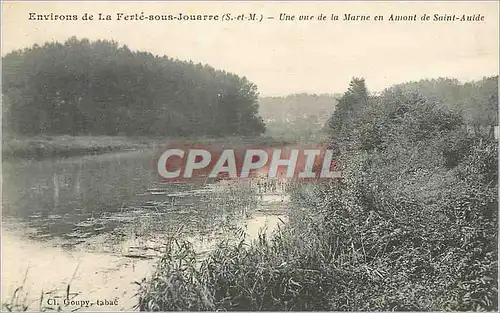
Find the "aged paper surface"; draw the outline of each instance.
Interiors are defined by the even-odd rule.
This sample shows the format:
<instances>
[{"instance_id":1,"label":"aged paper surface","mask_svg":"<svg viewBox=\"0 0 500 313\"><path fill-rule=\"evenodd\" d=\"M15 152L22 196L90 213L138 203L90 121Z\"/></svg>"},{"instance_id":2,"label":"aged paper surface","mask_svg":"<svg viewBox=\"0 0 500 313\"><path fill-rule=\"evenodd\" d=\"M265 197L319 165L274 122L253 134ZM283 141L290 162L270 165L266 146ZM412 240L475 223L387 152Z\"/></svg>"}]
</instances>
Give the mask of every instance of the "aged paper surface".
<instances>
[{"instance_id":1,"label":"aged paper surface","mask_svg":"<svg viewBox=\"0 0 500 313\"><path fill-rule=\"evenodd\" d=\"M258 310L387 311L498 310L498 165L499 4L495 1L424 2L188 2L57 2L3 1L2 10L2 309L7 311Z\"/></svg>"}]
</instances>

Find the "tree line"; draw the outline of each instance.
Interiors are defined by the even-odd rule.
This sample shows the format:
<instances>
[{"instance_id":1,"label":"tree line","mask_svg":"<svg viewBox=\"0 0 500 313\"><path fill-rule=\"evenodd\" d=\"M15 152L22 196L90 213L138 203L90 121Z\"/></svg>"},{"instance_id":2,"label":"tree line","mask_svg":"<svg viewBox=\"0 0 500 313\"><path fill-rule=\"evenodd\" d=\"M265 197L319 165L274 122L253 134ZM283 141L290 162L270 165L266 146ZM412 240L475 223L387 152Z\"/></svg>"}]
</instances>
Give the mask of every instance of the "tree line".
<instances>
[{"instance_id":1,"label":"tree line","mask_svg":"<svg viewBox=\"0 0 500 313\"><path fill-rule=\"evenodd\" d=\"M436 115L432 117L436 123L444 123L449 116L444 115L453 115L461 127L477 134L484 134L493 138L495 126L498 126L498 76L490 76L480 80L463 83L451 78L427 79L419 81L407 82L392 86L379 93L369 93L364 79L353 78L348 89L339 100L335 111L330 117L324 128L336 138L342 138L347 141L355 138L359 141L374 140L382 137L381 130L393 121L387 118L398 116L412 116L406 112L418 109L419 114ZM379 116L386 113L386 118L375 121L374 117ZM431 121L422 119L422 123L433 125ZM437 112L441 112L442 116L436 116ZM390 109L395 110L388 115ZM429 112L424 113L426 107Z\"/></svg>"},{"instance_id":2,"label":"tree line","mask_svg":"<svg viewBox=\"0 0 500 313\"><path fill-rule=\"evenodd\" d=\"M236 135L257 135L265 132L265 125L258 113L258 93L257 86L243 77L205 65L182 61L164 56L156 56L148 52L132 51L125 45L120 46L116 41L79 39L72 37L63 43L53 42L11 52L3 57L3 126L5 132L27 135L43 134L153 136L182 136L205 135L213 136Z\"/></svg>"}]
</instances>

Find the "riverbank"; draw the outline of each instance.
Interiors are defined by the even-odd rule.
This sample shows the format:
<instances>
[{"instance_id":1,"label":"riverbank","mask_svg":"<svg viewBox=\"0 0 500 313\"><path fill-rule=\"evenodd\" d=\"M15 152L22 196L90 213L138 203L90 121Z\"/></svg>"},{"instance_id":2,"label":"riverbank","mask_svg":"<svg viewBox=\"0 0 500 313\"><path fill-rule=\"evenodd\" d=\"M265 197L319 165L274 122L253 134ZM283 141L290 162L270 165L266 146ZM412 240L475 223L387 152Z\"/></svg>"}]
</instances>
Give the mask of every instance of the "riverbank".
<instances>
[{"instance_id":1,"label":"riverbank","mask_svg":"<svg viewBox=\"0 0 500 313\"><path fill-rule=\"evenodd\" d=\"M204 137L188 137L178 138L160 137L156 138L146 137L99 136L78 136L60 135L56 136L38 135L33 137L11 136L4 136L2 143L2 155L3 159L21 158L24 159L39 159L55 157L67 157L97 154L130 150L137 150L143 148L152 148L172 140L180 141L186 144L204 144L223 143L228 145L235 144L247 144L267 146L282 145L288 145L288 141L273 138L268 136L250 137L236 137L236 136L220 138Z\"/></svg>"},{"instance_id":2,"label":"riverbank","mask_svg":"<svg viewBox=\"0 0 500 313\"><path fill-rule=\"evenodd\" d=\"M2 147L2 155L4 159L16 158L33 159L39 159L51 157L65 157L95 154L99 154L116 151L131 150L147 147L154 145L154 141L142 138L134 138L107 136L52 136L38 135L40 136L30 137L7 136L3 138Z\"/></svg>"},{"instance_id":3,"label":"riverbank","mask_svg":"<svg viewBox=\"0 0 500 313\"><path fill-rule=\"evenodd\" d=\"M265 237L250 245L232 244L221 245L209 254L199 270L193 266L192 252L187 244L166 254L156 272L140 289L140 310L145 311L297 311L458 311L479 310L494 311L498 308L497 269L497 213L498 201L497 186L480 181L479 177L492 172L489 163L498 147L495 142L472 148L473 154L468 160L480 160L477 165L467 160L456 169L448 170L442 168L431 171L415 165L419 172L409 177L397 173L401 179L390 179L399 168L378 155L372 156L374 165L369 165L364 156L352 156L346 170L345 181L340 185L321 186L308 194L301 192L290 205L288 223L275 234L271 240ZM363 176L359 168L364 168L369 175ZM465 176L463 166L467 166ZM376 189L369 186L382 186Z\"/></svg>"}]
</instances>

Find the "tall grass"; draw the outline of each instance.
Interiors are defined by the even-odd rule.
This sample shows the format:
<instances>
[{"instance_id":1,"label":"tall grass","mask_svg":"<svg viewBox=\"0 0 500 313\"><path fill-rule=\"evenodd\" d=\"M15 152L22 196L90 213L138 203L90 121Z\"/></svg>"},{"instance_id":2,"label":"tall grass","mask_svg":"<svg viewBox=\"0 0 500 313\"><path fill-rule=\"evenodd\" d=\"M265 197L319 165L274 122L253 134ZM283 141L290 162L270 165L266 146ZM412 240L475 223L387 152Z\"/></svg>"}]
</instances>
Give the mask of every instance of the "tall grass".
<instances>
[{"instance_id":1,"label":"tall grass","mask_svg":"<svg viewBox=\"0 0 500 313\"><path fill-rule=\"evenodd\" d=\"M235 243L222 242L198 267L195 254L189 244L179 243L166 253L153 277L141 283L138 308L145 311L154 310L256 310L271 311L300 310L337 311L360 310L407 310L426 311L449 310L494 310L498 309L497 262L497 212L498 200L496 176L498 142L472 138L467 150L454 167L446 168L446 157L434 157L434 163L411 162L411 155L422 161L429 155L436 154L443 145L437 142L413 148L393 146L383 151L351 153L345 165L344 178L341 183L310 186L299 186L291 191L293 202L288 223L269 238L262 234L258 240L249 245L242 241Z\"/></svg>"}]
</instances>

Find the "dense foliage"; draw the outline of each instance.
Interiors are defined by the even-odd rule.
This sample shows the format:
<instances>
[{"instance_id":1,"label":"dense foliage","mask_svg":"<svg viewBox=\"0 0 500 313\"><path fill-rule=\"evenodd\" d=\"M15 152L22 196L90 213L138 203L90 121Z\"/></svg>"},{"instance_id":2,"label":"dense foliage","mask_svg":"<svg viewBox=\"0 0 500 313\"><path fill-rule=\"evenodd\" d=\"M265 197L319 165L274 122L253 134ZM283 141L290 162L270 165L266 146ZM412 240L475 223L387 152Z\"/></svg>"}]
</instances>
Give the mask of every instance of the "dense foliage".
<instances>
[{"instance_id":1,"label":"dense foliage","mask_svg":"<svg viewBox=\"0 0 500 313\"><path fill-rule=\"evenodd\" d=\"M370 95L363 79L353 79L349 89L340 99L336 110L328 123L344 174L341 183L310 186L304 184L294 191L289 223L270 239L262 236L251 246L222 244L199 267L195 265L193 250L187 245L173 245L161 262L157 273L143 285L139 306L143 310L326 310L330 311L397 310L435 311L440 310L498 310L498 237L498 143L487 128L469 127L462 108L442 99L433 98L426 88L428 82L423 82L422 89L408 88L408 84L392 87L377 95ZM486 88L476 94L478 101L491 100L478 105L462 100L470 108L477 108L481 117L482 105L493 112L498 104L493 101L497 90ZM470 84L478 86L498 79L490 77L482 82Z\"/></svg>"},{"instance_id":2,"label":"dense foliage","mask_svg":"<svg viewBox=\"0 0 500 313\"><path fill-rule=\"evenodd\" d=\"M330 121L335 142L341 152L339 156L345 167L345 179L341 185L331 187L324 194L325 204L323 213L330 235L341 237L345 251L351 250L359 252L351 282L354 309L442 310L496 310L498 306L497 265L498 199L498 142L493 136L493 127L497 122L496 115L490 115L498 110L497 87L498 76L459 86L454 80L438 80L398 85L388 89L378 96L370 96L363 81L355 79L338 105L345 110L335 112ZM368 269L365 274L360 268Z\"/></svg>"},{"instance_id":3,"label":"dense foliage","mask_svg":"<svg viewBox=\"0 0 500 313\"><path fill-rule=\"evenodd\" d=\"M54 42L9 53L2 58L3 116L4 131L26 135L43 134L96 135L141 135L182 136L205 135L217 136L228 135L254 135L263 133L265 129L264 123L258 115L258 94L256 85L237 75L214 69L210 66L180 61L143 52L133 52L126 46L119 46L116 42L80 40L73 37L64 43Z\"/></svg>"},{"instance_id":4,"label":"dense foliage","mask_svg":"<svg viewBox=\"0 0 500 313\"><path fill-rule=\"evenodd\" d=\"M493 76L477 81L467 82L463 84L455 79L444 78L406 83L392 87L393 91L396 89L402 92L418 93L425 97L426 101L440 103L450 110L461 113L465 124L471 127L476 133L480 131L484 133L492 134L494 126L498 125L498 76Z\"/></svg>"}]
</instances>

